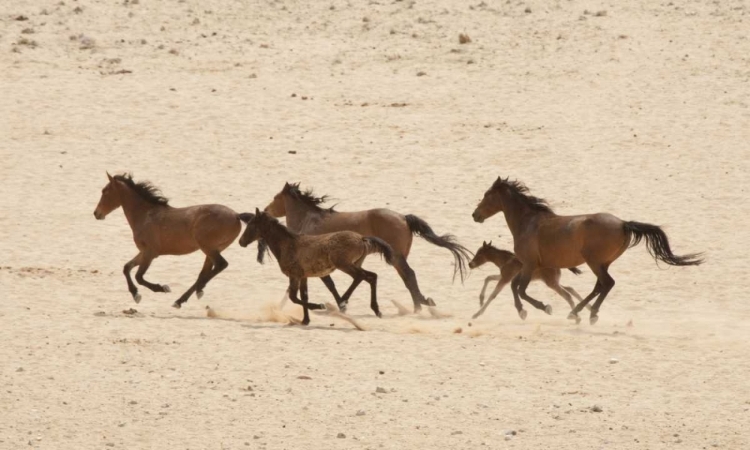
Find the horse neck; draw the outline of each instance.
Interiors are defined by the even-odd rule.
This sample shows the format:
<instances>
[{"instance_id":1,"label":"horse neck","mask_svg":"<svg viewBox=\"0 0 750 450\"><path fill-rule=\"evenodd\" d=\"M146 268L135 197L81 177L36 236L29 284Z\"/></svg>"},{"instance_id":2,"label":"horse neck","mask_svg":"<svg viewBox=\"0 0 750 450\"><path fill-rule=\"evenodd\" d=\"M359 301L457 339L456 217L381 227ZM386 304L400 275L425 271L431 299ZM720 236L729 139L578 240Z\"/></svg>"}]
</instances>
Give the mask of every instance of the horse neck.
<instances>
[{"instance_id":1,"label":"horse neck","mask_svg":"<svg viewBox=\"0 0 750 450\"><path fill-rule=\"evenodd\" d=\"M323 212L314 207L294 198L287 194L285 197L286 222L289 229L295 232L301 232L303 228L307 226L312 221L317 221L322 218Z\"/></svg>"},{"instance_id":2,"label":"horse neck","mask_svg":"<svg viewBox=\"0 0 750 450\"><path fill-rule=\"evenodd\" d=\"M511 252L493 247L490 247L488 254L488 259L494 264L499 267L501 267L514 257L514 254Z\"/></svg>"},{"instance_id":3,"label":"horse neck","mask_svg":"<svg viewBox=\"0 0 750 450\"><path fill-rule=\"evenodd\" d=\"M524 230L525 227L535 216L543 213L539 211L535 211L515 196L507 192L503 194L503 210L506 222L515 240L517 239Z\"/></svg>"},{"instance_id":4,"label":"horse neck","mask_svg":"<svg viewBox=\"0 0 750 450\"><path fill-rule=\"evenodd\" d=\"M270 249L277 261L281 262L281 257L285 250L296 241L296 235L279 223L272 223L261 232L262 237L267 243Z\"/></svg>"},{"instance_id":5,"label":"horse neck","mask_svg":"<svg viewBox=\"0 0 750 450\"><path fill-rule=\"evenodd\" d=\"M127 186L121 186L118 190L123 211L129 224L131 229L135 229L143 220L147 213L154 208L161 207L161 205L155 205L145 200Z\"/></svg>"}]
</instances>

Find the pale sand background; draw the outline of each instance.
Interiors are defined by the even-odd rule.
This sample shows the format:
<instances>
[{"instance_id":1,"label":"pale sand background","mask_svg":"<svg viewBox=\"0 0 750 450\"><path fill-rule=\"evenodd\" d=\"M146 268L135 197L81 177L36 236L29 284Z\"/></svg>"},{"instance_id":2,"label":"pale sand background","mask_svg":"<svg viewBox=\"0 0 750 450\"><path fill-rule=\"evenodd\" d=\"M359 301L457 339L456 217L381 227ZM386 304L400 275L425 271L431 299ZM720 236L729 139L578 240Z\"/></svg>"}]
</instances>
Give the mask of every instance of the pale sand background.
<instances>
[{"instance_id":1,"label":"pale sand background","mask_svg":"<svg viewBox=\"0 0 750 450\"><path fill-rule=\"evenodd\" d=\"M748 259L750 99L750 6L744 1L521 2L381 1L366 2L148 1L126 6L120 1L6 1L0 2L0 351L0 448L92 449L97 448L209 449L356 448L571 448L749 448L750 442ZM626 219L665 225L676 252L707 251L708 263L700 268L657 268L642 246L627 253L611 268L618 285L604 304L599 324L574 326L565 320L565 302L537 284L530 292L555 306L553 317L531 309L525 323L516 316L508 291L469 329L482 279L496 270L483 267L464 284L451 284L449 253L417 239L410 259L424 291L452 318L398 317L390 299L409 305L409 295L393 271L374 258L366 264L380 273L380 298L386 317L379 321L369 313L367 288L357 291L350 311L371 330L357 333L339 320L316 316L308 330L274 323L269 308L281 298L286 282L275 265L257 266L254 249L228 248L229 268L179 312L169 306L196 278L202 255L156 260L147 278L172 285L172 295L143 292L139 318L126 318L120 311L133 305L120 270L136 252L121 210L99 223L92 216L107 171L130 171L159 185L176 206L218 201L241 211L264 206L288 179L336 197L342 210L384 206L423 217L439 232L453 232L473 251L485 238L510 249L510 236L502 216L476 225L469 215L496 175L520 178L561 213L608 211ZM564 281L586 294L594 283L587 268L581 277L564 274ZM234 320L206 319L206 304ZM330 298L321 283L312 281L314 299ZM469 33L472 44L458 45L460 32ZM39 46L14 45L25 37ZM505 430L519 432L506 442Z\"/></svg>"}]
</instances>

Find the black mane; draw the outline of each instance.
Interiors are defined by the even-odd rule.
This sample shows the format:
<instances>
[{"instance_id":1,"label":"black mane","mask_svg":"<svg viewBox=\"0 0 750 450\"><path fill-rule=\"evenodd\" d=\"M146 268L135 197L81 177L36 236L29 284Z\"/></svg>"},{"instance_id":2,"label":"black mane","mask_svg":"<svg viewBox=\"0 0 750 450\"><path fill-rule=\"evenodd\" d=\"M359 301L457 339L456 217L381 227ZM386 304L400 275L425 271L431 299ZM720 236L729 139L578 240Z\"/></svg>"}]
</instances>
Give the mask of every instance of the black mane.
<instances>
[{"instance_id":1,"label":"black mane","mask_svg":"<svg viewBox=\"0 0 750 450\"><path fill-rule=\"evenodd\" d=\"M128 173L124 173L119 175L115 175L113 178L124 183L132 189L142 198L148 202L155 205L168 206L168 198L164 197L158 188L147 181L137 183L132 179L132 175Z\"/></svg>"},{"instance_id":2,"label":"black mane","mask_svg":"<svg viewBox=\"0 0 750 450\"><path fill-rule=\"evenodd\" d=\"M287 183L285 186L284 191L289 194L294 198L313 208L318 211L331 213L336 212L333 206L326 208L321 207L321 205L329 200L329 196L325 195L318 197L314 195L312 189L308 189L303 192L299 187L300 183Z\"/></svg>"},{"instance_id":3,"label":"black mane","mask_svg":"<svg viewBox=\"0 0 750 450\"><path fill-rule=\"evenodd\" d=\"M554 213L545 199L536 197L529 194L529 189L521 182L517 180L509 180L509 178L501 179L503 178L499 177L492 185L492 189L499 189L503 187L507 187L511 193L521 200L522 202L533 210L548 213Z\"/></svg>"}]
</instances>

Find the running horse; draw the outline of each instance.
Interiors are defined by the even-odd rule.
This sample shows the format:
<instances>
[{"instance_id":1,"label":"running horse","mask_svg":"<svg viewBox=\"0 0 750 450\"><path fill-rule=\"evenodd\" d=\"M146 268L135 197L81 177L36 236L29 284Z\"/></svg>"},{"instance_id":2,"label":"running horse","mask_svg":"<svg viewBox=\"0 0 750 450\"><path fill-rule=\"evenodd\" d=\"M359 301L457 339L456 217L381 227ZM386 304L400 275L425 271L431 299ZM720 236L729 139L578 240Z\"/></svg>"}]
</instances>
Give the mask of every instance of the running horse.
<instances>
[{"instance_id":1,"label":"running horse","mask_svg":"<svg viewBox=\"0 0 750 450\"><path fill-rule=\"evenodd\" d=\"M303 325L310 324L308 310L326 309L324 305L308 302L307 278L329 276L334 270L340 270L353 278L353 282L343 297L346 301L361 282L366 281L371 286L371 308L378 317L382 316L379 310L376 291L377 281L377 274L360 268L362 261L367 256L374 253L380 253L388 264L393 263L393 251L389 245L377 237L366 237L351 231L343 231L318 235L301 235L290 230L270 215L255 208L256 212L242 218L248 224L239 241L240 246L245 247L256 240L263 239L266 244L258 256L258 262L263 263L265 253L270 249L277 261L280 269L289 279L289 292L292 302L303 307ZM301 299L297 295L299 290Z\"/></svg>"},{"instance_id":2,"label":"running horse","mask_svg":"<svg viewBox=\"0 0 750 450\"><path fill-rule=\"evenodd\" d=\"M609 273L609 266L629 248L638 245L643 239L653 259L675 266L697 266L703 262L701 253L680 256L673 253L666 234L659 226L632 221L624 221L611 214L602 213L568 216L560 216L554 213L545 200L530 195L528 189L523 183L499 177L485 193L472 215L473 219L480 223L499 212L504 213L507 224L513 236L516 257L524 265L517 279L518 295L539 309L545 310L546 306L525 293L535 271L540 267L551 268L571 268L586 263L598 278L591 293L569 313L568 319L579 321L578 313L596 297L590 313L590 324L596 324L601 305L616 283Z\"/></svg>"},{"instance_id":3,"label":"running horse","mask_svg":"<svg viewBox=\"0 0 750 450\"><path fill-rule=\"evenodd\" d=\"M471 269L477 268L488 262L494 263L500 270L500 274L486 277L479 297L480 303L480 310L471 317L475 319L480 316L494 299L508 283L513 281L521 271L523 265L512 252L494 247L491 242L484 242L475 254L474 258L468 263ZM561 269L539 267L532 276L532 281L541 280L551 289L561 296L569 305L572 310L576 305L572 300L571 295L581 302L583 300L574 288L560 285ZM527 313L524 309L517 294L517 285L511 282L511 288L514 294L515 306L521 318L525 319ZM498 281L496 286L485 303L485 294L487 286L492 281ZM569 268L571 272L577 275L582 274L578 268ZM550 311L552 306L547 305Z\"/></svg>"},{"instance_id":4,"label":"running horse","mask_svg":"<svg viewBox=\"0 0 750 450\"><path fill-rule=\"evenodd\" d=\"M139 253L124 266L123 270L129 290L135 302L139 304L141 297L130 275L133 267L138 267L135 278L138 283L154 292L171 293L169 286L152 283L143 278L154 259L162 255L184 255L200 250L206 255L203 267L196 281L172 306L179 309L194 292L200 300L207 283L229 265L220 253L240 235L242 218L249 218L248 213L239 214L226 206L215 204L200 205L180 208L172 207L158 189L149 182L135 182L129 173L112 176L107 173L108 183L102 190L101 197L94 213L96 220L104 220L106 216L121 206L133 233L133 238Z\"/></svg>"},{"instance_id":5,"label":"running horse","mask_svg":"<svg viewBox=\"0 0 750 450\"><path fill-rule=\"evenodd\" d=\"M419 312L422 305L434 306L432 299L424 297L419 288L416 275L407 262L415 233L434 245L447 249L454 258L454 278L458 274L463 282L467 262L472 254L456 241L455 237L449 234L438 236L425 221L414 215L403 215L391 210L382 208L359 211L342 212L320 206L327 201L327 196L316 197L311 190L302 191L299 187L299 183L285 183L283 188L263 210L275 218L286 217L287 226L297 233L314 235L346 230L353 231L365 236L375 236L387 242L394 251L394 267L410 293L414 304L414 312ZM347 303L338 295L333 280L328 276L321 279L333 295L342 311L346 309ZM263 251L263 243L259 241L259 252Z\"/></svg>"}]
</instances>

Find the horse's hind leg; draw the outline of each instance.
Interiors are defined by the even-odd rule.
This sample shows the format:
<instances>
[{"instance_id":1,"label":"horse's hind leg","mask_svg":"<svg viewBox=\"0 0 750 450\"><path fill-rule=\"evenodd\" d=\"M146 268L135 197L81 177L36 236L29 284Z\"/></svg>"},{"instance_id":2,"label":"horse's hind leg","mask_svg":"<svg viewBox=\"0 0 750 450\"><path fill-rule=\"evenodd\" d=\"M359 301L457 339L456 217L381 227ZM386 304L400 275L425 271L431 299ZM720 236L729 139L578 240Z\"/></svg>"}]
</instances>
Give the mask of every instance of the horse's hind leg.
<instances>
[{"instance_id":1,"label":"horse's hind leg","mask_svg":"<svg viewBox=\"0 0 750 450\"><path fill-rule=\"evenodd\" d=\"M138 303L141 301L141 296L138 292L136 287L131 278L130 273L133 267L140 265L142 253L140 253L124 265L123 270L124 276L125 276L129 292L130 292L135 302Z\"/></svg>"},{"instance_id":2,"label":"horse's hind leg","mask_svg":"<svg viewBox=\"0 0 750 450\"><path fill-rule=\"evenodd\" d=\"M599 280L598 279L592 291L588 296L578 303L568 315L568 319L577 321L575 323L579 323L581 319L578 314L583 308L587 306L590 301L597 295L599 294L601 289Z\"/></svg>"},{"instance_id":3,"label":"horse's hind leg","mask_svg":"<svg viewBox=\"0 0 750 450\"><path fill-rule=\"evenodd\" d=\"M524 268L519 276L518 287L518 292L520 297L536 308L545 311L549 315L553 314L551 305L547 305L535 299L526 293L526 290L530 282L535 268L524 266Z\"/></svg>"},{"instance_id":4,"label":"horse's hind leg","mask_svg":"<svg viewBox=\"0 0 750 450\"><path fill-rule=\"evenodd\" d=\"M206 252L206 257L203 268L200 273L197 280L172 306L179 309L183 303L185 303L192 294L197 291L203 292L202 291L210 280L228 267L228 263L217 250L210 253Z\"/></svg>"},{"instance_id":5,"label":"horse's hind leg","mask_svg":"<svg viewBox=\"0 0 750 450\"><path fill-rule=\"evenodd\" d=\"M168 285L161 285L149 282L144 279L144 275L149 268L153 260L153 258L143 255L141 262L135 276L136 282L141 285L146 287L154 292L162 292L167 293L171 292L171 291Z\"/></svg>"},{"instance_id":6,"label":"horse's hind leg","mask_svg":"<svg viewBox=\"0 0 750 450\"><path fill-rule=\"evenodd\" d=\"M342 302L348 302L348 299L360 283L364 280L368 282L371 286L371 307L373 311L378 317L383 317L379 309L376 298L376 284L377 276L375 273L367 271L353 264L337 266L338 269L355 279L352 284L342 298Z\"/></svg>"},{"instance_id":7,"label":"horse's hind leg","mask_svg":"<svg viewBox=\"0 0 750 450\"><path fill-rule=\"evenodd\" d=\"M333 296L341 312L345 312L347 305L343 303L342 299L338 293L335 284L330 275L325 276L320 278L324 284Z\"/></svg>"},{"instance_id":8,"label":"horse's hind leg","mask_svg":"<svg viewBox=\"0 0 750 450\"><path fill-rule=\"evenodd\" d=\"M590 316L590 324L593 325L598 321L598 313L601 305L615 284L614 279L608 274L608 265L603 265L599 271L595 272L599 280L599 283L601 287L601 291L597 299L591 309Z\"/></svg>"},{"instance_id":9,"label":"horse's hind leg","mask_svg":"<svg viewBox=\"0 0 750 450\"><path fill-rule=\"evenodd\" d=\"M559 284L560 272L559 270L551 269L543 269L542 272L542 278L546 285L552 290L562 297L569 305L572 310L575 306L570 293L566 290Z\"/></svg>"},{"instance_id":10,"label":"horse's hind leg","mask_svg":"<svg viewBox=\"0 0 750 450\"><path fill-rule=\"evenodd\" d=\"M397 255L394 262L394 267L404 283L412 298L414 306L414 312L417 313L421 311L422 305L435 306L435 302L430 299L426 299L419 288L415 272L411 268L407 262L405 256L401 255Z\"/></svg>"},{"instance_id":11,"label":"horse's hind leg","mask_svg":"<svg viewBox=\"0 0 750 450\"><path fill-rule=\"evenodd\" d=\"M573 287L567 286L560 286L564 289L570 293L579 302L583 301L583 299L580 295ZM586 309L591 310L591 306L590 305L586 305Z\"/></svg>"}]
</instances>

